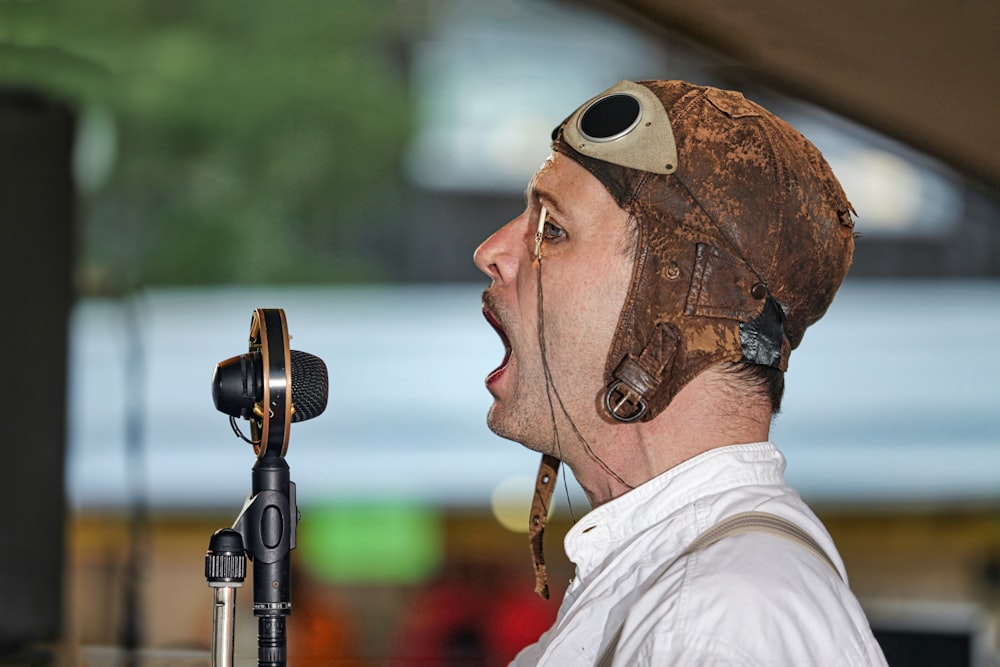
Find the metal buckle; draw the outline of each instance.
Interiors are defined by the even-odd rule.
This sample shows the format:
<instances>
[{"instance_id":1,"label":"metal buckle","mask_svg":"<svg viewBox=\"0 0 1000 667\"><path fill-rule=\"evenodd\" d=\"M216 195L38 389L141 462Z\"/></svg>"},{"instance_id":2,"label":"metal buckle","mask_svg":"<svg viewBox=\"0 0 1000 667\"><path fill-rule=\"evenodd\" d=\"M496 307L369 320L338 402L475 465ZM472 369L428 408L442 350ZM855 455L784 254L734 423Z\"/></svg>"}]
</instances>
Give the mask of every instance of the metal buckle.
<instances>
[{"instance_id":1,"label":"metal buckle","mask_svg":"<svg viewBox=\"0 0 1000 667\"><path fill-rule=\"evenodd\" d=\"M618 421L624 423L630 423L639 419L645 414L647 407L645 399L626 385L624 391L620 391L620 387L625 383L619 379L607 391L605 397L605 405L609 413ZM618 413L627 404L634 405L636 409L633 414L624 416ZM620 399L614 402L612 397L616 392L620 394Z\"/></svg>"}]
</instances>

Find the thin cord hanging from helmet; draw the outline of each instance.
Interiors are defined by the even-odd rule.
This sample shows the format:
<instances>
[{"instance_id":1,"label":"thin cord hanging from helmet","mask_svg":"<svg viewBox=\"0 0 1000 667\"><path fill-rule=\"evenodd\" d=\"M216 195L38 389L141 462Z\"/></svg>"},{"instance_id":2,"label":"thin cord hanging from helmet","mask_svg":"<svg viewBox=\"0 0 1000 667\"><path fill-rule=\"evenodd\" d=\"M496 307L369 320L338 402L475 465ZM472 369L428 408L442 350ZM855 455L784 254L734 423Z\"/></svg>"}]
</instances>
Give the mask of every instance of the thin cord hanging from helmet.
<instances>
[{"instance_id":1,"label":"thin cord hanging from helmet","mask_svg":"<svg viewBox=\"0 0 1000 667\"><path fill-rule=\"evenodd\" d=\"M547 210L542 206L538 226L535 236L535 256L538 263L537 298L539 345L543 370L546 381L546 391L552 420L555 443L561 460L562 459L561 444L555 419L555 414L552 396L554 394L561 411L568 421L574 433L583 446L588 455L607 473L623 486L630 490L634 488L600 458L580 431L567 410L557 388L554 383L551 370L548 364L544 320L544 308L542 282L542 257L541 248ZM566 487L566 495L569 502L568 485ZM567 482L564 476L564 487ZM572 515L572 506L569 507Z\"/></svg>"},{"instance_id":2,"label":"thin cord hanging from helmet","mask_svg":"<svg viewBox=\"0 0 1000 667\"><path fill-rule=\"evenodd\" d=\"M553 429L553 436L558 457L543 453L536 481L529 521L529 545L531 549L533 567L535 575L535 590L544 600L549 598L548 578L544 555L544 531L554 489L553 477L558 475L559 466L562 458L561 445L555 419L555 412L550 389L549 375L546 369L546 392ZM541 310L541 246L546 209L542 206L535 238L534 255L538 262L538 272L539 322L542 323ZM564 474L563 483L572 522L576 521L569 493L567 479ZM541 356L545 367L544 334L540 324L539 332Z\"/></svg>"}]
</instances>

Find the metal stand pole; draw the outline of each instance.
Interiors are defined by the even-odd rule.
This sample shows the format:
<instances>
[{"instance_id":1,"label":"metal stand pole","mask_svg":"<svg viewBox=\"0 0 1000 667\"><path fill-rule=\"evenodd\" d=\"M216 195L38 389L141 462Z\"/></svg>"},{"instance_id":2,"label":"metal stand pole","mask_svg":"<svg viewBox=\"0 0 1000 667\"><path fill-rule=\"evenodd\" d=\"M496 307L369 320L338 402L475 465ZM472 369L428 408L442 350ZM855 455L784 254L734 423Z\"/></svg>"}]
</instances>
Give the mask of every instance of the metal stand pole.
<instances>
[{"instance_id":1,"label":"metal stand pole","mask_svg":"<svg viewBox=\"0 0 1000 667\"><path fill-rule=\"evenodd\" d=\"M236 589L241 586L245 578L246 562L242 538L239 533L231 529L220 529L213 534L206 557L205 567L206 579L214 594L212 656L212 667L233 667L234 661L235 629L235 605Z\"/></svg>"}]
</instances>

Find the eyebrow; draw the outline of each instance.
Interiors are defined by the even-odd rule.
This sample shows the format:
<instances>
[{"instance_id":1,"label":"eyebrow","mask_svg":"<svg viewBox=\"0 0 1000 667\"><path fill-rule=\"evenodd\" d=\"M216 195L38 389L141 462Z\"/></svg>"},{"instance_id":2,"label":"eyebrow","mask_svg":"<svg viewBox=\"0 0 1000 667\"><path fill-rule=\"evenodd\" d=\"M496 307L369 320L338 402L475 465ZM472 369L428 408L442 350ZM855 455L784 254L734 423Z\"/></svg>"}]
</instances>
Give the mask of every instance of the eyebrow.
<instances>
[{"instance_id":1,"label":"eyebrow","mask_svg":"<svg viewBox=\"0 0 1000 667\"><path fill-rule=\"evenodd\" d=\"M536 178L532 178L525 190L525 202L527 203L535 199L540 201L544 198L547 201L546 208L560 216L564 215L563 209L560 207L558 198L554 192L543 187L539 187Z\"/></svg>"}]
</instances>

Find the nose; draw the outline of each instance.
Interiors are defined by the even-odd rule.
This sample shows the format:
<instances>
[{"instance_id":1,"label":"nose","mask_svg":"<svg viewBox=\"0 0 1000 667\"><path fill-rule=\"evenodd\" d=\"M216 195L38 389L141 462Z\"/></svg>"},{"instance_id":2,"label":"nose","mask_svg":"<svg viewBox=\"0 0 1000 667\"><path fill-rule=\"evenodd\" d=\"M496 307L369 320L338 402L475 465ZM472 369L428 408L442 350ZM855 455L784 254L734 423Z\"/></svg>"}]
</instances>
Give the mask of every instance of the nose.
<instances>
[{"instance_id":1,"label":"nose","mask_svg":"<svg viewBox=\"0 0 1000 667\"><path fill-rule=\"evenodd\" d=\"M520 241L519 225L522 215L499 229L479 245L474 254L474 262L478 268L495 282L503 282L511 280L516 275L519 252L523 245Z\"/></svg>"}]
</instances>

